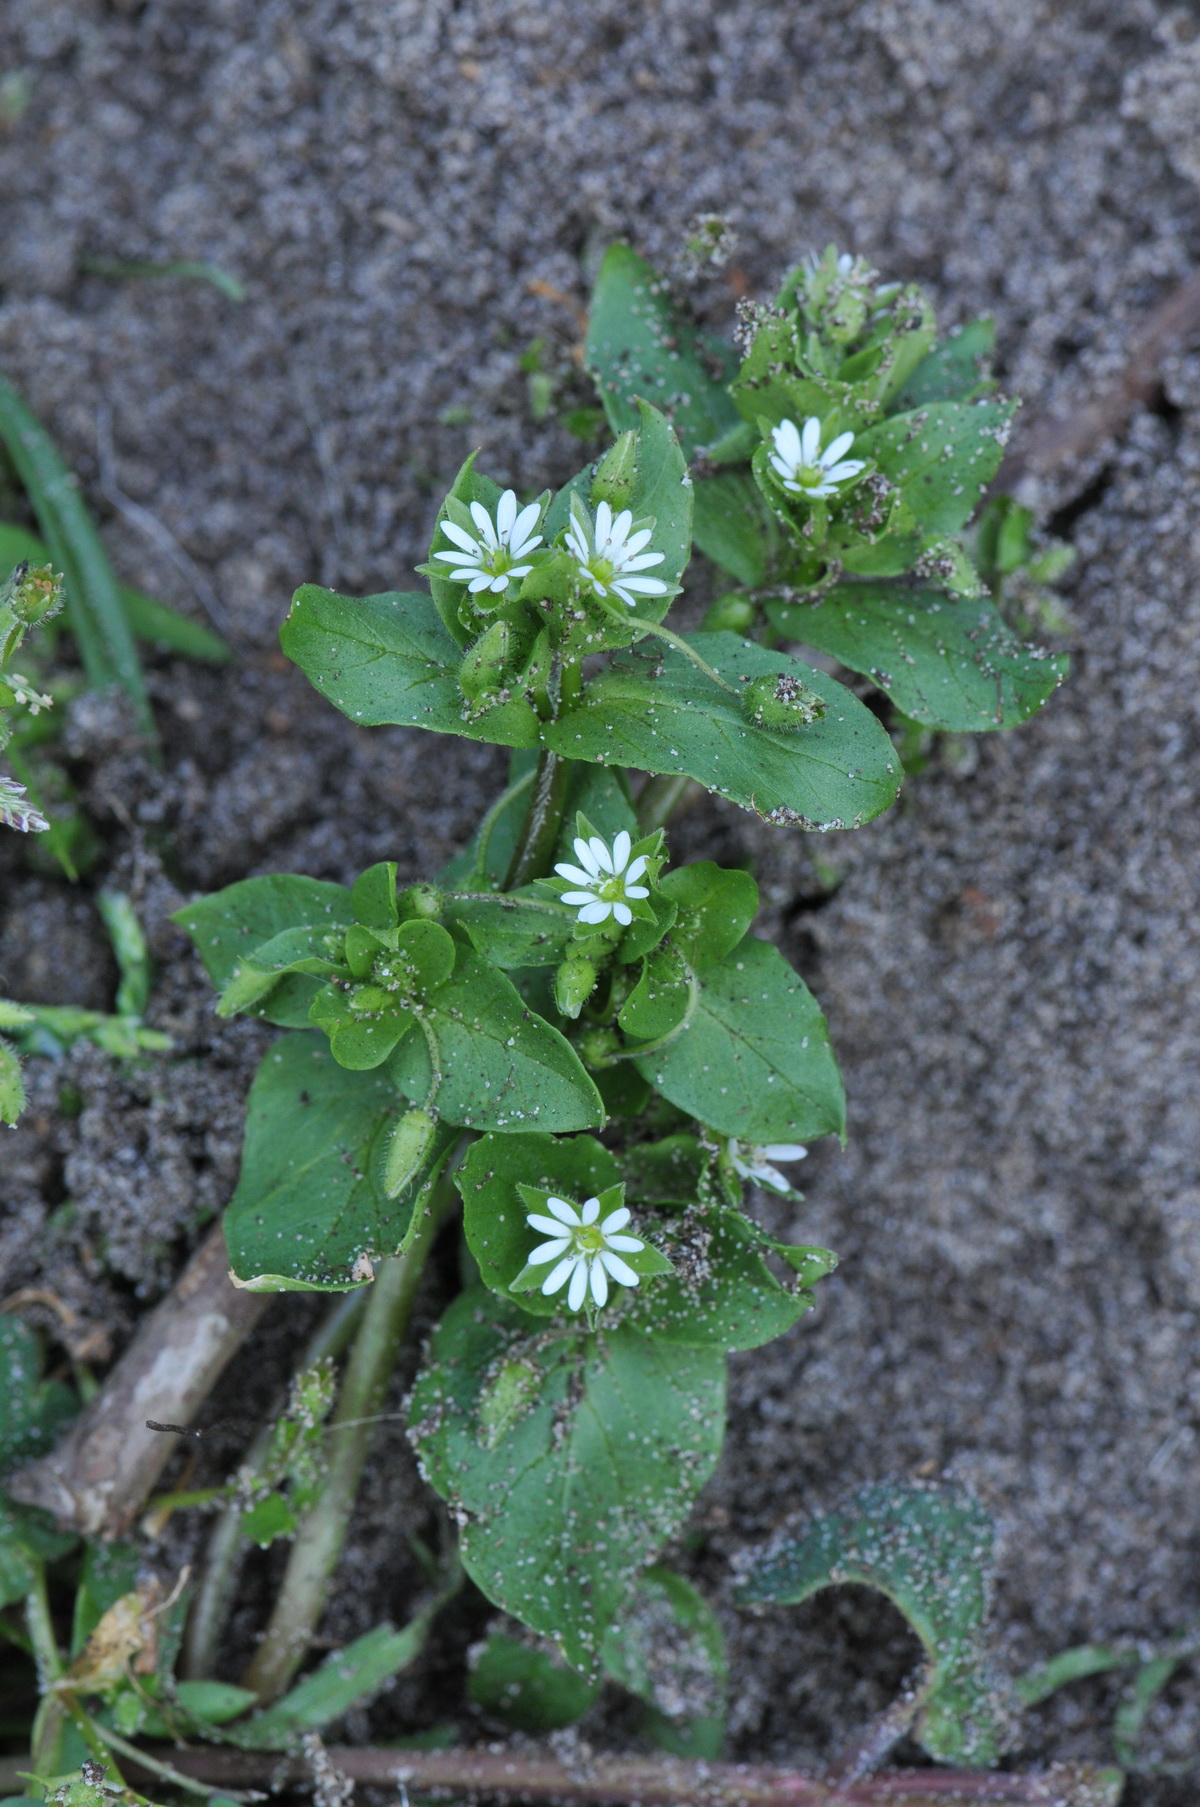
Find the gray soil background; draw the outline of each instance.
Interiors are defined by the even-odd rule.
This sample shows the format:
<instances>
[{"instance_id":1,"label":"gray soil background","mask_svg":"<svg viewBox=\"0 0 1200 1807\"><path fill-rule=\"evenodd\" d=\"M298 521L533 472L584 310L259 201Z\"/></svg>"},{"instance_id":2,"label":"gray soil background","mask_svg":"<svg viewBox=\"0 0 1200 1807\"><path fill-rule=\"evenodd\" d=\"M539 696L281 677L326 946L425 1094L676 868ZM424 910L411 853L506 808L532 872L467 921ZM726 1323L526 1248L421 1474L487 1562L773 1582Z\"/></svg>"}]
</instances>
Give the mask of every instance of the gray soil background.
<instances>
[{"instance_id":1,"label":"gray soil background","mask_svg":"<svg viewBox=\"0 0 1200 1807\"><path fill-rule=\"evenodd\" d=\"M832 239L931 289L944 325L994 314L1002 382L1039 412L1066 414L1122 363L1139 320L1191 267L1200 244L1200 45L1193 13L1140 0L826 0L591 0L361 0L7 1L0 19L0 71L25 70L32 104L0 138L0 365L51 428L83 482L122 577L198 614L198 585L132 515L145 508L210 583L241 661L223 675L160 659L152 679L169 758L158 774L132 748L118 710L92 699L71 711L67 745L107 851L80 892L0 851L0 991L107 1006L113 982L87 891L104 877L135 889L161 965L153 1018L176 1036L178 1061L138 1077L82 1052L67 1065L83 1115L55 1114L63 1070L31 1063L34 1109L0 1151L0 1287L45 1283L119 1341L233 1186L241 1101L264 1037L254 1025L222 1025L166 912L189 894L255 871L298 870L341 880L382 856L421 877L460 841L504 770L494 750L347 725L290 673L273 640L292 587L310 577L350 592L403 587L423 555L438 497L471 447L498 480L536 489L577 469L581 449L554 417L535 421L518 358L541 335L564 408L590 399L570 356L597 255L618 235L667 266L698 211L728 214L741 234L734 276L762 295L797 256ZM886 819L817 845L843 882L826 897L805 838L709 803L681 824L676 851L753 861L764 889L763 932L780 936L827 1008L850 1094L850 1146L813 1150L803 1208L762 1201L772 1221L841 1252L816 1316L779 1344L733 1361L729 1451L698 1509L696 1572L722 1601L736 1553L864 1480L948 1473L974 1486L1004 1535L995 1617L1008 1660L1026 1664L1079 1640L1165 1637L1200 1620L1196 1471L1200 1401L1200 1242L1195 797L1200 357L1180 353L1120 443L1036 498L1081 553L1068 593L1076 652L1069 682L1030 725L933 763ZM818 1762L904 1678L913 1648L877 1597L848 1593L755 1621L726 1613L734 1653L732 1743L745 1756ZM388 1431L327 1629L344 1636L404 1607L416 1575L401 1534L416 1488L404 1443ZM1107 1757L1113 1686L1073 1688L1026 1722L1025 1757ZM82 258L209 258L246 283L242 307L200 284L116 281L80 272ZM348 1728L359 1737L447 1715L457 1686L450 1655ZM1195 1761L1200 1715L1191 1675L1154 1711L1143 1743L1147 1760ZM735 287L726 269L693 289L702 316L727 329ZM249 1397L285 1333L276 1327L235 1383ZM1131 1800L1191 1800L1185 1782L1140 1781Z\"/></svg>"}]
</instances>

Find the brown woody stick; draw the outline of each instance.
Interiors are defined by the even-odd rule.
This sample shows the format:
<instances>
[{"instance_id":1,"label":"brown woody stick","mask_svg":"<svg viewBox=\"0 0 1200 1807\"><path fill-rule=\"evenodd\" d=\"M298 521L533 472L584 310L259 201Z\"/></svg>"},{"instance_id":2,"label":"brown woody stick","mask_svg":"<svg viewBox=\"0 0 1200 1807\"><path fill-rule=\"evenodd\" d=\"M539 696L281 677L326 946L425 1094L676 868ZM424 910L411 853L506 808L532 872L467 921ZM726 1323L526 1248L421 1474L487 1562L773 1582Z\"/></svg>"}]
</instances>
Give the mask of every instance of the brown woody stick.
<instances>
[{"instance_id":1,"label":"brown woody stick","mask_svg":"<svg viewBox=\"0 0 1200 1807\"><path fill-rule=\"evenodd\" d=\"M695 1762L660 1756L641 1758L582 1755L569 1763L539 1752L481 1749L431 1751L336 1747L327 1752L334 1769L354 1782L502 1798L590 1807L605 1803L636 1803L638 1807L983 1807L1114 1807L1122 1786L1119 1772L1086 1764L1058 1764L1045 1771L1020 1774L932 1769L884 1772L842 1784L772 1766ZM311 1768L304 1759L226 1749L170 1750L171 1765L215 1788L312 1786Z\"/></svg>"},{"instance_id":2,"label":"brown woody stick","mask_svg":"<svg viewBox=\"0 0 1200 1807\"><path fill-rule=\"evenodd\" d=\"M173 1289L147 1318L97 1394L52 1453L11 1475L5 1488L17 1501L49 1510L63 1527L89 1537L113 1538L124 1533L140 1511L179 1439L147 1428L147 1419L187 1425L269 1303L269 1297L236 1289L227 1277L228 1258L222 1229L215 1227L195 1254Z\"/></svg>"}]
</instances>

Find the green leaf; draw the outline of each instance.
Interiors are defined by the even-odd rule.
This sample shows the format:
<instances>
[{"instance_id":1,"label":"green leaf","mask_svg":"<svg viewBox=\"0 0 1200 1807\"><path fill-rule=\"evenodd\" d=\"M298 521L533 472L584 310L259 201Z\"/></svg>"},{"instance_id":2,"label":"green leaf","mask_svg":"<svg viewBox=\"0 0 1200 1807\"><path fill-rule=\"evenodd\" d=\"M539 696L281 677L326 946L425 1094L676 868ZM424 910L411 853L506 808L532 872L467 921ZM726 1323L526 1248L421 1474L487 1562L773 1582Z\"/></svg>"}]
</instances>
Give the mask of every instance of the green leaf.
<instances>
[{"instance_id":1,"label":"green leaf","mask_svg":"<svg viewBox=\"0 0 1200 1807\"><path fill-rule=\"evenodd\" d=\"M643 1729L659 1747L685 1757L717 1759L723 1742L727 1679L727 1663L721 1626L708 1603L684 1577L660 1564L643 1571L633 1594L603 1642L603 1668L612 1679L647 1704Z\"/></svg>"},{"instance_id":2,"label":"green leaf","mask_svg":"<svg viewBox=\"0 0 1200 1807\"><path fill-rule=\"evenodd\" d=\"M722 960L743 938L757 914L759 899L758 885L751 874L741 869L724 869L709 861L699 861L667 871L659 881L659 889L678 909L672 932L673 943L693 967Z\"/></svg>"},{"instance_id":3,"label":"green leaf","mask_svg":"<svg viewBox=\"0 0 1200 1807\"><path fill-rule=\"evenodd\" d=\"M257 1697L252 1691L227 1683L211 1680L184 1680L175 1683L173 1689L175 1712L167 1708L170 1718L152 1704L144 1701L145 1714L139 1730L142 1737L169 1738L177 1734L181 1714L190 1729L221 1725L239 1717L255 1704Z\"/></svg>"},{"instance_id":4,"label":"green leaf","mask_svg":"<svg viewBox=\"0 0 1200 1807\"><path fill-rule=\"evenodd\" d=\"M543 1134L518 1133L505 1135L488 1134L472 1145L454 1177L464 1203L464 1233L485 1284L494 1291L511 1298L510 1285L525 1267L529 1252L542 1238L526 1224L527 1208L518 1190L519 1185L533 1186L577 1202L613 1186L621 1177L617 1159L594 1138L583 1135L566 1140ZM523 1293L516 1302L527 1312L548 1316L557 1312L562 1301Z\"/></svg>"},{"instance_id":5,"label":"green leaf","mask_svg":"<svg viewBox=\"0 0 1200 1807\"><path fill-rule=\"evenodd\" d=\"M1069 664L1066 655L1053 655L1018 640L987 598L955 597L945 592L883 583L842 583L815 605L768 601L767 616L781 634L798 639L872 679L906 716L927 726L961 732L1012 727L1030 717L1062 682Z\"/></svg>"},{"instance_id":6,"label":"green leaf","mask_svg":"<svg viewBox=\"0 0 1200 1807\"><path fill-rule=\"evenodd\" d=\"M686 635L687 641L731 686L764 674L790 674L820 694L828 708L823 718L795 732L755 727L742 712L737 699L719 688L684 655L657 642L644 642L624 653L587 685L581 705L543 728L544 743L567 758L633 766L654 773L690 775L711 790L775 822L814 828L857 827L885 810L895 798L903 775L891 741L873 715L844 687L806 665L726 633Z\"/></svg>"},{"instance_id":7,"label":"green leaf","mask_svg":"<svg viewBox=\"0 0 1200 1807\"><path fill-rule=\"evenodd\" d=\"M539 1648L498 1630L492 1632L474 1659L468 1681L468 1696L483 1712L519 1730L536 1735L564 1727L579 1719L595 1699L600 1684L564 1666L561 1660L547 1648Z\"/></svg>"},{"instance_id":8,"label":"green leaf","mask_svg":"<svg viewBox=\"0 0 1200 1807\"><path fill-rule=\"evenodd\" d=\"M70 1551L75 1541L72 1536L59 1533L48 1513L20 1506L8 1500L0 1492L0 1608L22 1599L36 1584L38 1564L58 1558Z\"/></svg>"},{"instance_id":9,"label":"green leaf","mask_svg":"<svg viewBox=\"0 0 1200 1807\"><path fill-rule=\"evenodd\" d=\"M4 1039L0 1037L0 1121L9 1126L15 1125L25 1105L26 1095L18 1057L14 1049ZM31 1014L27 1019L33 1021Z\"/></svg>"},{"instance_id":10,"label":"green leaf","mask_svg":"<svg viewBox=\"0 0 1200 1807\"><path fill-rule=\"evenodd\" d=\"M776 518L748 470L734 470L695 480L693 535L699 550L745 585L757 588L764 583L780 543L780 529Z\"/></svg>"},{"instance_id":11,"label":"green leaf","mask_svg":"<svg viewBox=\"0 0 1200 1807\"><path fill-rule=\"evenodd\" d=\"M383 1688L393 1677L416 1659L426 1642L432 1621L445 1596L440 1596L399 1632L385 1622L327 1657L318 1669L307 1675L282 1699L247 1721L225 1728L223 1739L245 1749L283 1751L291 1748L304 1732L319 1731Z\"/></svg>"},{"instance_id":12,"label":"green leaf","mask_svg":"<svg viewBox=\"0 0 1200 1807\"><path fill-rule=\"evenodd\" d=\"M844 1131L844 1093L822 1012L806 986L772 945L748 936L722 961L702 969L699 1001L686 1028L674 1041L634 1062L668 1100L717 1131L756 1144L791 1141Z\"/></svg>"},{"instance_id":13,"label":"green leaf","mask_svg":"<svg viewBox=\"0 0 1200 1807\"><path fill-rule=\"evenodd\" d=\"M815 1519L804 1534L784 1537L760 1557L738 1589L743 1604L797 1604L826 1586L853 1582L879 1589L901 1610L924 1646L931 1666L917 1726L917 1736L930 1755L941 1761L980 1767L993 1766L1009 1744L1014 1726L1010 1691L988 1657L985 1640L994 1566L994 1528L985 1510L960 1488L899 1482L876 1484L861 1489L845 1509Z\"/></svg>"},{"instance_id":14,"label":"green leaf","mask_svg":"<svg viewBox=\"0 0 1200 1807\"><path fill-rule=\"evenodd\" d=\"M659 1340L688 1347L716 1347L728 1353L757 1347L787 1332L815 1303L801 1282L790 1289L780 1283L763 1262L757 1228L735 1210L713 1205L694 1205L683 1211L652 1213L637 1210L637 1192L629 1193L636 1212L631 1231L646 1237L669 1261L676 1271L639 1290L628 1300L625 1321Z\"/></svg>"},{"instance_id":15,"label":"green leaf","mask_svg":"<svg viewBox=\"0 0 1200 1807\"><path fill-rule=\"evenodd\" d=\"M560 959L573 937L576 913L525 888L516 892L467 895L448 894L445 903L446 919L462 925L476 950L499 968L510 969L551 965Z\"/></svg>"},{"instance_id":16,"label":"green leaf","mask_svg":"<svg viewBox=\"0 0 1200 1807\"><path fill-rule=\"evenodd\" d=\"M464 1518L460 1555L468 1572L489 1598L556 1643L575 1666L593 1673L602 1638L620 1609L634 1577L681 1525L719 1454L724 1415L725 1359L719 1351L671 1347L619 1324L596 1335L538 1330L527 1336L528 1319L515 1307L499 1307L479 1288L463 1295L448 1310L433 1337L429 1364L417 1381L412 1404L412 1432L428 1479ZM500 1436L484 1434L489 1401L503 1387L515 1400Z\"/></svg>"},{"instance_id":17,"label":"green leaf","mask_svg":"<svg viewBox=\"0 0 1200 1807\"><path fill-rule=\"evenodd\" d=\"M231 1265L240 1282L255 1290L347 1290L371 1275L354 1272L356 1261L394 1254L404 1243L419 1186L414 1182L396 1199L388 1199L384 1183L387 1145L401 1106L394 1087L382 1072L349 1072L335 1063L323 1037L311 1034L283 1036L264 1058L250 1092L241 1173L224 1221ZM443 1130L434 1146L433 1171L454 1138Z\"/></svg>"},{"instance_id":18,"label":"green leaf","mask_svg":"<svg viewBox=\"0 0 1200 1807\"><path fill-rule=\"evenodd\" d=\"M725 388L737 371L738 359L731 346L711 335L700 333L676 314L670 303L666 284L628 245L614 244L605 254L593 293L584 361L595 379L614 434L638 424L637 398L650 402L670 420L688 458L738 424L740 418Z\"/></svg>"},{"instance_id":19,"label":"green leaf","mask_svg":"<svg viewBox=\"0 0 1200 1807\"><path fill-rule=\"evenodd\" d=\"M692 980L688 966L680 952L668 943L655 949L643 960L643 970L634 988L619 1012L618 1023L627 1034L644 1040L655 1039L670 1034L683 1020L692 998Z\"/></svg>"},{"instance_id":20,"label":"green leaf","mask_svg":"<svg viewBox=\"0 0 1200 1807\"><path fill-rule=\"evenodd\" d=\"M424 1017L438 1046L441 1080L436 1096L436 1110L444 1121L475 1129L515 1130L537 1127L553 1133L599 1127L605 1118L599 1094L567 1040L529 1008L506 976L474 952L462 948L452 978L429 999ZM388 1069L395 1084L415 1103L425 1101L434 1075L425 1036L408 1037L393 1055Z\"/></svg>"},{"instance_id":21,"label":"green leaf","mask_svg":"<svg viewBox=\"0 0 1200 1807\"><path fill-rule=\"evenodd\" d=\"M249 1540L264 1549L281 1536L290 1536L295 1532L297 1524L296 1516L288 1502L278 1493L271 1493L256 1502L240 1519L240 1531Z\"/></svg>"},{"instance_id":22,"label":"green leaf","mask_svg":"<svg viewBox=\"0 0 1200 1807\"><path fill-rule=\"evenodd\" d=\"M94 1541L86 1544L82 1575L75 1595L70 1652L74 1658L78 1654L102 1617L118 1600L136 1590L140 1557L138 1550L130 1543Z\"/></svg>"},{"instance_id":23,"label":"green leaf","mask_svg":"<svg viewBox=\"0 0 1200 1807\"><path fill-rule=\"evenodd\" d=\"M994 322L986 317L973 321L956 331L929 353L913 372L889 412L894 413L911 410L936 401L970 401L993 386L983 373L983 367L994 349L996 336Z\"/></svg>"},{"instance_id":24,"label":"green leaf","mask_svg":"<svg viewBox=\"0 0 1200 1807\"><path fill-rule=\"evenodd\" d=\"M223 994L243 963L253 968L258 951L285 931L304 927L318 936L347 928L354 920L350 892L342 886L297 875L272 875L238 882L183 907L171 917L190 935L212 982ZM265 993L254 995L254 980L245 981L253 1013L286 1027L308 1027L308 1006L319 985L316 980L302 976L278 978Z\"/></svg>"},{"instance_id":25,"label":"green leaf","mask_svg":"<svg viewBox=\"0 0 1200 1807\"><path fill-rule=\"evenodd\" d=\"M949 401L930 403L910 413L894 416L859 434L854 444L854 457L873 460L886 477L896 484L917 522L929 533L955 534L966 522L999 467L1016 403L1010 402L969 404Z\"/></svg>"},{"instance_id":26,"label":"green leaf","mask_svg":"<svg viewBox=\"0 0 1200 1807\"><path fill-rule=\"evenodd\" d=\"M655 524L649 549L663 554L665 559L648 574L667 585L666 595L640 597L636 613L644 619L662 620L690 559L692 543L693 487L679 440L664 414L644 400L640 402L637 411L632 492L628 504L635 522L652 517Z\"/></svg>"},{"instance_id":27,"label":"green leaf","mask_svg":"<svg viewBox=\"0 0 1200 1807\"><path fill-rule=\"evenodd\" d=\"M0 1313L0 1472L47 1453L79 1409L74 1392L60 1382L42 1379L42 1358L39 1338L20 1318L10 1313Z\"/></svg>"},{"instance_id":28,"label":"green leaf","mask_svg":"<svg viewBox=\"0 0 1200 1807\"><path fill-rule=\"evenodd\" d=\"M516 698L468 721L463 718L464 701L457 681L462 654L442 621L431 597L421 593L386 593L355 600L311 584L298 589L280 635L283 651L296 663L316 689L352 720L364 725L401 724L519 748L538 745L538 718L528 704Z\"/></svg>"}]
</instances>

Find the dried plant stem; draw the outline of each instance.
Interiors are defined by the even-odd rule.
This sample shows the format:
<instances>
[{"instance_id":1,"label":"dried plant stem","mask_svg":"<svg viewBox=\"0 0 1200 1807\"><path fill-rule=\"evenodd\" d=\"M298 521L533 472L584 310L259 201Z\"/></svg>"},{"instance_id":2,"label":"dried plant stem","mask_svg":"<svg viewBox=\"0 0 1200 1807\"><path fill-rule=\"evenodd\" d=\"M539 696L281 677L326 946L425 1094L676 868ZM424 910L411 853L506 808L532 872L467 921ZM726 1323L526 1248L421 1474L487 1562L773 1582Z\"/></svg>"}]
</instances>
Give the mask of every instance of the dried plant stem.
<instances>
[{"instance_id":1,"label":"dried plant stem","mask_svg":"<svg viewBox=\"0 0 1200 1807\"><path fill-rule=\"evenodd\" d=\"M262 1642L242 1681L265 1704L285 1691L305 1655L324 1607L328 1588L342 1548L371 1441L373 1428L405 1331L425 1262L455 1195L447 1173L418 1203L416 1231L407 1249L379 1265L330 1424L330 1472L323 1492L299 1526L277 1601Z\"/></svg>"},{"instance_id":2,"label":"dried plant stem","mask_svg":"<svg viewBox=\"0 0 1200 1807\"><path fill-rule=\"evenodd\" d=\"M582 1755L572 1763L534 1752L497 1750L422 1751L349 1747L328 1750L332 1767L355 1782L395 1787L401 1781L413 1792L435 1790L532 1802L553 1801L583 1807L636 1802L642 1807L978 1807L1115 1807L1123 1781L1119 1771L1086 1764L1060 1764L1041 1772L1019 1774L931 1769L883 1772L843 1784L773 1766L693 1762L664 1757L628 1758ZM283 1785L310 1779L305 1761L230 1749L172 1751L173 1766L220 1789L230 1786Z\"/></svg>"},{"instance_id":3,"label":"dried plant stem","mask_svg":"<svg viewBox=\"0 0 1200 1807\"><path fill-rule=\"evenodd\" d=\"M207 1397L223 1370L268 1306L269 1297L238 1290L227 1277L228 1258L222 1229L216 1227L197 1251L174 1288L145 1321L95 1397L51 1454L6 1478L6 1490L15 1500L49 1510L62 1526L90 1538L120 1536L136 1518L179 1440L147 1428L147 1420L187 1424Z\"/></svg>"}]
</instances>

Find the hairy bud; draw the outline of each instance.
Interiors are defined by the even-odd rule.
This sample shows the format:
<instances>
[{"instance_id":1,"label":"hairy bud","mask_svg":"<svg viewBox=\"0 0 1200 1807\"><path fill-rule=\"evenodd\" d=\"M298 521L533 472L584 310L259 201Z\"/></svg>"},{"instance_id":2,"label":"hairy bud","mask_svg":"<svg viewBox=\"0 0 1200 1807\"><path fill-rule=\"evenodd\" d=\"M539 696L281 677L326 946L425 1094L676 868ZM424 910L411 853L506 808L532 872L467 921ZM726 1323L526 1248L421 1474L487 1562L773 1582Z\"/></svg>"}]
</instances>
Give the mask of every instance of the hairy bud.
<instances>
[{"instance_id":1,"label":"hairy bud","mask_svg":"<svg viewBox=\"0 0 1200 1807\"><path fill-rule=\"evenodd\" d=\"M401 1117L396 1125L389 1143L385 1164L384 1187L388 1197L395 1198L411 1183L421 1169L433 1140L438 1120L426 1110L414 1108Z\"/></svg>"}]
</instances>

